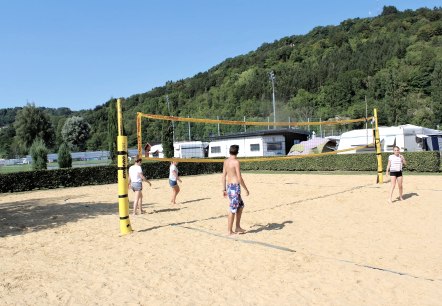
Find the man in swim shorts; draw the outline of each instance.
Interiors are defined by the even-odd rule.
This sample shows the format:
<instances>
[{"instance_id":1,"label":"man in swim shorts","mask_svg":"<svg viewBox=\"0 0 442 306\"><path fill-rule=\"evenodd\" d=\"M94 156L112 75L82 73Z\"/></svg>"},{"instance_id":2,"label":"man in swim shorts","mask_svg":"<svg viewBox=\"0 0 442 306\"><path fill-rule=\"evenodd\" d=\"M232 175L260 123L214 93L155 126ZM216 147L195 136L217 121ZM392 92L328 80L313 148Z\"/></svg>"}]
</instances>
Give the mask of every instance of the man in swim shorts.
<instances>
[{"instance_id":1,"label":"man in swim shorts","mask_svg":"<svg viewBox=\"0 0 442 306\"><path fill-rule=\"evenodd\" d=\"M223 196L229 198L228 225L228 236L236 233L240 234L245 233L245 230L241 228L240 224L244 203L241 197L241 185L248 196L249 192L242 177L240 169L240 164L237 156L239 149L239 145L232 145L229 151L230 155L231 156L224 161L222 178L223 190ZM236 215L235 231L232 230L235 217Z\"/></svg>"},{"instance_id":2,"label":"man in swim shorts","mask_svg":"<svg viewBox=\"0 0 442 306\"><path fill-rule=\"evenodd\" d=\"M230 210L231 211L229 212L236 213L239 208L243 208L244 207L244 203L241 197L241 189L240 184L227 184L227 195L229 199L230 205L229 204Z\"/></svg>"}]
</instances>

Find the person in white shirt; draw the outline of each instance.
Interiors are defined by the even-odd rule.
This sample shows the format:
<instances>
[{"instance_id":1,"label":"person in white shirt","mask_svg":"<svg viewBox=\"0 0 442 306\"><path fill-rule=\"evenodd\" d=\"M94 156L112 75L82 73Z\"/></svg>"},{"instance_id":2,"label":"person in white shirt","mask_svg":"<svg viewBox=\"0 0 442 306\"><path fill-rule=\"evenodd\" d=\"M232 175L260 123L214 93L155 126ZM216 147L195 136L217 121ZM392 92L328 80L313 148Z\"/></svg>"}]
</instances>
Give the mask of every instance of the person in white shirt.
<instances>
[{"instance_id":1,"label":"person in white shirt","mask_svg":"<svg viewBox=\"0 0 442 306\"><path fill-rule=\"evenodd\" d=\"M151 182L143 175L141 166L142 160L141 158L137 158L134 164L129 169L129 188L133 190L135 194L134 195L133 212L133 216L137 215L137 210L139 207L141 215L145 212L142 207L142 200L143 196L142 191L142 182L144 181L148 182L151 187Z\"/></svg>"},{"instance_id":2,"label":"person in white shirt","mask_svg":"<svg viewBox=\"0 0 442 306\"><path fill-rule=\"evenodd\" d=\"M393 150L393 154L389 156L389 158L386 170L386 176L390 175L391 181L390 197L387 202L392 203L393 192L395 188L396 182L397 182L399 190L399 200L403 201L403 178L402 169L405 164L406 166L406 161L404 157L400 153L400 149L398 146L394 146Z\"/></svg>"},{"instance_id":3,"label":"person in white shirt","mask_svg":"<svg viewBox=\"0 0 442 306\"><path fill-rule=\"evenodd\" d=\"M172 193L171 204L176 204L176 199L177 195L180 191L180 188L177 182L177 181L182 182L178 175L178 173L177 162L171 162L170 168L169 171L169 184L172 189Z\"/></svg>"}]
</instances>

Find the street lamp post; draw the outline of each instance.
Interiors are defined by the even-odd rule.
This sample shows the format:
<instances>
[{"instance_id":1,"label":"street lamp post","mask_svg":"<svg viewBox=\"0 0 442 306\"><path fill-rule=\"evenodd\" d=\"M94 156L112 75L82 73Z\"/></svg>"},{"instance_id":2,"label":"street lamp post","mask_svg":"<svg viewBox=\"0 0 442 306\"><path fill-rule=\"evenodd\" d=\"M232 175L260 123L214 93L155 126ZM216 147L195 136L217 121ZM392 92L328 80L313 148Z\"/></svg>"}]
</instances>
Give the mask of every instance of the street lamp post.
<instances>
[{"instance_id":1,"label":"street lamp post","mask_svg":"<svg viewBox=\"0 0 442 306\"><path fill-rule=\"evenodd\" d=\"M276 115L275 98L275 89L274 85L275 79L275 75L273 71L271 71L269 75L269 77L272 83L272 94L273 110L274 128L275 130L276 126L275 124L276 122Z\"/></svg>"}]
</instances>

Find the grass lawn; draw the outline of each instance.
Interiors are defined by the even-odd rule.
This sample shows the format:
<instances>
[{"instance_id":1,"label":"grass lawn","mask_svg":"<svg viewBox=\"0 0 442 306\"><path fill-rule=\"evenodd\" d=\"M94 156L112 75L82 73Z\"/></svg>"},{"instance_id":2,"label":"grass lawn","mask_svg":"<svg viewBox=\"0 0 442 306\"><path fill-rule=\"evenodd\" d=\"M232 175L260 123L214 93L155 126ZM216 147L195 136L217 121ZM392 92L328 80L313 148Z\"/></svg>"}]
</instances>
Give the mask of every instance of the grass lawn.
<instances>
[{"instance_id":1,"label":"grass lawn","mask_svg":"<svg viewBox=\"0 0 442 306\"><path fill-rule=\"evenodd\" d=\"M0 166L0 174L19 172L32 171L32 165L30 164L26 164L22 165L16 165ZM73 161L72 166L75 167L100 166L105 165L109 165L110 161L111 160L89 160L87 161ZM58 163L54 162L56 163L48 163L47 165L48 169L57 169L58 167Z\"/></svg>"}]
</instances>

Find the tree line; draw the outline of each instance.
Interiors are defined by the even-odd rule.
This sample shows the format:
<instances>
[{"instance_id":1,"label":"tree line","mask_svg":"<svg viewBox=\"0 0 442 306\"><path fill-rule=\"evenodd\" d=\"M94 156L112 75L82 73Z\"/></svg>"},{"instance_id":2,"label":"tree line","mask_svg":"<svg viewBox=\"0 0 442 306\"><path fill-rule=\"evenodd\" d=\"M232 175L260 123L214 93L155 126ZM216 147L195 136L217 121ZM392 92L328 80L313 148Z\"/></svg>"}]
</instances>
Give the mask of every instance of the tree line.
<instances>
[{"instance_id":1,"label":"tree line","mask_svg":"<svg viewBox=\"0 0 442 306\"><path fill-rule=\"evenodd\" d=\"M285 37L270 43L264 43L254 51L228 59L206 71L185 79L167 83L145 93L135 94L126 98L123 104L124 126L129 146L136 146L136 112L215 119L243 120L244 116L256 121L272 117L272 88L268 73L273 72L275 76L276 112L277 121L304 121L308 118L320 118L324 121L337 117L364 118L366 103L370 110L376 107L380 111L379 124L384 125L416 124L431 128L440 128L442 119L442 8L398 11L394 6L385 6L378 17L348 19L335 26L323 26L312 29L308 34ZM33 108L46 120L35 120L33 126L39 126L40 132L26 133L26 121L20 118L31 116L21 114L28 111L29 105L19 109L0 109L0 155L7 156L23 153L31 147L31 139L42 138L49 149L58 149L63 142L80 150L110 149L116 135L115 102L113 98L94 109L75 112L65 108L59 109ZM157 143L170 136L170 127L160 122L151 122L148 129L143 129L143 139ZM192 137L206 138L214 130L196 127ZM174 137L184 139L187 134L186 128L178 126Z\"/></svg>"}]
</instances>

